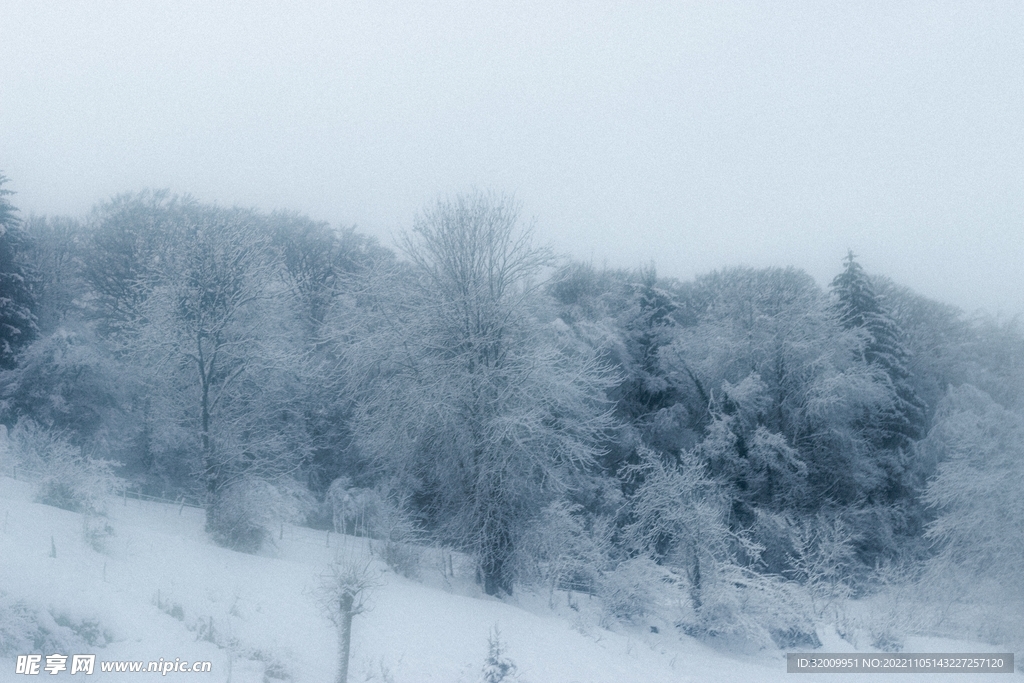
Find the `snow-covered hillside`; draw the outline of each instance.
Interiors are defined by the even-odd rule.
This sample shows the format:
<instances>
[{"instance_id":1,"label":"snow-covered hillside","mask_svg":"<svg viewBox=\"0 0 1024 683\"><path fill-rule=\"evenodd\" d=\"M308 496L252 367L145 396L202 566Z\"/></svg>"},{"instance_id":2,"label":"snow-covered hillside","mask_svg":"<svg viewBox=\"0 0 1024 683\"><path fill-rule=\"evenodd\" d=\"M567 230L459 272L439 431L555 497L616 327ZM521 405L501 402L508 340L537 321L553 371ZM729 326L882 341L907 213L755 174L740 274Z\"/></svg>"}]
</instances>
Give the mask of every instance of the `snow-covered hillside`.
<instances>
[{"instance_id":1,"label":"snow-covered hillside","mask_svg":"<svg viewBox=\"0 0 1024 683\"><path fill-rule=\"evenodd\" d=\"M23 647L34 637L43 654L97 654L96 670L87 680L146 680L158 674L101 673L100 661L211 661L211 674L169 673L166 677L235 682L287 680L301 682L333 681L337 658L336 628L320 609L322 577L333 560L371 560L365 540L286 525L279 530L272 549L255 557L212 545L204 532L202 510L131 499L110 499L107 518L91 518L32 502L32 485L0 477L0 616L0 637L18 638L18 627L32 627ZM880 683L882 675L787 675L784 651L739 652L711 646L681 634L665 622L600 625L598 606L587 596L575 596L571 610L564 594L553 611L546 595L519 594L506 602L484 597L473 583L470 569L454 561L455 577L442 574L440 552L424 551L420 581L399 577L381 563L370 562L379 578L368 596L368 611L355 617L349 681L472 683L481 680L490 635L497 629L506 657L515 663L517 680L530 683L698 681L868 681ZM909 638L907 651L994 651L980 644ZM33 680L33 676L17 675L14 656L0 659L0 681ZM825 651L852 651L850 644L824 632ZM1020 674L978 676L983 681L1022 680ZM898 681L928 680L926 675L904 674ZM61 680L69 671L52 676L42 671L45 680ZM957 683L973 680L971 676L956 675Z\"/></svg>"}]
</instances>

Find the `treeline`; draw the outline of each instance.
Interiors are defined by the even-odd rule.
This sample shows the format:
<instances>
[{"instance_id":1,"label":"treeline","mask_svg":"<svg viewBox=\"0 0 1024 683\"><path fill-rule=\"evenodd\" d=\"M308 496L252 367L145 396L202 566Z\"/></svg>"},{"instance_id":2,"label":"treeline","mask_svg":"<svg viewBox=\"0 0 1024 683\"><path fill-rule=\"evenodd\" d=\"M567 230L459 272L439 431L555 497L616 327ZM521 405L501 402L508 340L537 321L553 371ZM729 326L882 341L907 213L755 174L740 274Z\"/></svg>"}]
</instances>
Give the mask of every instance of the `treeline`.
<instances>
[{"instance_id":1,"label":"treeline","mask_svg":"<svg viewBox=\"0 0 1024 683\"><path fill-rule=\"evenodd\" d=\"M0 195L0 414L20 462L49 474L40 498L75 510L95 499L95 489L127 481L148 494L196 496L207 508L208 530L220 543L252 551L265 541L276 518L386 537L401 564L400 544L423 539L474 554L485 591L496 595L529 583L600 594L615 617L634 618L665 602L665 590L686 595L678 624L699 633L759 633L778 642L810 632L791 593L804 590L821 619L844 598L870 589L881 568L897 566L1024 596L1024 452L1024 338L1015 325L972 316L863 271L851 252L826 291L798 269L724 269L685 282L658 276L653 267L624 272L556 259L523 228L515 201L478 193L439 202L421 213L395 253L352 229L336 229L300 215L223 208L159 192L126 194L99 205L85 218L19 217L6 192Z\"/></svg>"}]
</instances>

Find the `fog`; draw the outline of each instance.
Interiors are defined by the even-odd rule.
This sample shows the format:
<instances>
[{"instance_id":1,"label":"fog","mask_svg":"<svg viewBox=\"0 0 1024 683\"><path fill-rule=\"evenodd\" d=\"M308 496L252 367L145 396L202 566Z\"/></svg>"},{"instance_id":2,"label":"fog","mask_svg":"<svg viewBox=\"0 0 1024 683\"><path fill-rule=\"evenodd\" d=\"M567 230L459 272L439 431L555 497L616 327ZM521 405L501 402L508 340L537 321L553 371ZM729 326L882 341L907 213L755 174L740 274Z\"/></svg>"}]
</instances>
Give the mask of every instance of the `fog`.
<instances>
[{"instance_id":1,"label":"fog","mask_svg":"<svg viewBox=\"0 0 1024 683\"><path fill-rule=\"evenodd\" d=\"M1024 251L1024 4L1007 2L967 3L623 3L305 2L300 10L281 2L39 2L6 0L0 18L0 163L21 213L84 214L95 203L121 191L165 187L222 204L297 210L336 224L354 224L388 244L421 207L438 196L474 187L516 192L542 241L596 264L631 267L653 260L662 274L684 277L727 265L796 265L826 284L851 248L869 272L887 275L933 298L1006 315L1024 312L1024 281L1018 264Z\"/></svg>"}]
</instances>

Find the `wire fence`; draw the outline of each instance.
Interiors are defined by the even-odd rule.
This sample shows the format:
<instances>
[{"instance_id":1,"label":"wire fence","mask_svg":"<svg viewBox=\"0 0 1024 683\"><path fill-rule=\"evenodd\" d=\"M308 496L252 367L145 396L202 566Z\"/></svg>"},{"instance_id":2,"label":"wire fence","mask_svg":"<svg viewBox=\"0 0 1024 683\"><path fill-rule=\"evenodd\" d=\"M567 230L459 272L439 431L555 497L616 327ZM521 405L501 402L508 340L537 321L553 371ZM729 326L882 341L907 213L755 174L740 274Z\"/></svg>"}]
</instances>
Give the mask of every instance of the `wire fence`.
<instances>
[{"instance_id":1,"label":"wire fence","mask_svg":"<svg viewBox=\"0 0 1024 683\"><path fill-rule=\"evenodd\" d=\"M121 480L121 484L117 488L117 496L123 499L126 503L128 498L144 500L201 509L205 508L197 497L181 494L174 498L145 494L128 482ZM46 473L27 467L12 464L9 476L13 479L31 483L35 483L43 479Z\"/></svg>"},{"instance_id":2,"label":"wire fence","mask_svg":"<svg viewBox=\"0 0 1024 683\"><path fill-rule=\"evenodd\" d=\"M352 549L354 545L369 549L374 539L364 535L348 535L333 529L318 529L313 527L289 523L279 520L268 531L267 540L294 542L312 547L340 550ZM118 488L115 499L120 499L122 505L127 508L129 500L159 504L178 508L179 517L185 508L205 511L205 507L197 497L181 494L173 498L164 496L146 494L124 481ZM37 483L45 477L46 473L32 468L11 464L10 469L3 474L17 481L29 483Z\"/></svg>"}]
</instances>

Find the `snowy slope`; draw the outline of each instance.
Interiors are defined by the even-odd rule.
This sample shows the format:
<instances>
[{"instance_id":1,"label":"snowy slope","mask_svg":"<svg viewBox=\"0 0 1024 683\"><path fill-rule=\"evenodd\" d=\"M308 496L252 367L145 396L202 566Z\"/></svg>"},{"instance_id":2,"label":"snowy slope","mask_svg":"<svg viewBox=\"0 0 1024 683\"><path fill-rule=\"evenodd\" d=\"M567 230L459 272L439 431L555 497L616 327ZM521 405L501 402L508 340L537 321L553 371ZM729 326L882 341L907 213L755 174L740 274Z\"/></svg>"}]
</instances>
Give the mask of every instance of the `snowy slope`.
<instances>
[{"instance_id":1,"label":"snowy slope","mask_svg":"<svg viewBox=\"0 0 1024 683\"><path fill-rule=\"evenodd\" d=\"M107 520L83 520L82 515L34 503L31 484L0 477L0 592L84 632L83 623L98 622L100 634L91 646L66 629L58 630L68 649L61 654L95 653L98 660L210 660L212 674L169 673L167 677L219 681L333 681L336 664L336 629L319 608L321 578L332 559L370 559L364 541L286 525L273 548L256 557L219 548L206 538L200 509L133 500L110 500ZM349 681L472 683L480 680L490 632L496 627L523 683L702 681L830 681L881 683L880 675L789 675L782 652L737 653L720 650L680 634L664 624L653 634L649 624L600 626L589 597L577 597L578 610L549 610L546 596L522 595L507 603L480 595L469 578L443 579L427 550L421 582L405 579L373 563L381 578L369 597L369 611L355 617ZM980 644L910 639L906 649L913 651L993 651ZM83 680L147 680L159 674L97 673ZM0 658L0 681L32 680L36 677L15 675L15 660ZM114 529L94 548L83 533L84 524ZM852 650L850 645L824 633L829 651ZM1020 674L979 676L983 681L1024 680ZM900 681L930 680L928 676L907 674L896 677ZM40 675L46 680L62 680L69 672ZM973 678L959 673L954 680L965 683Z\"/></svg>"}]
</instances>

